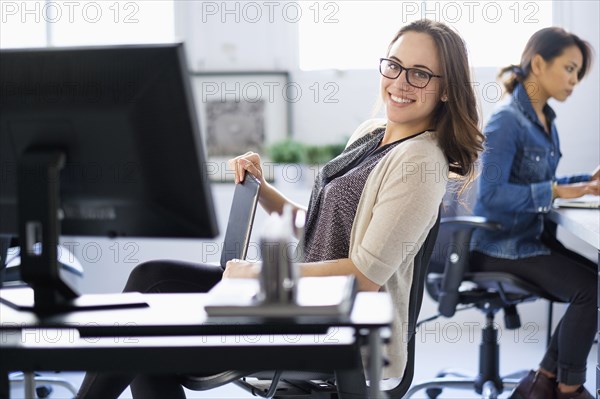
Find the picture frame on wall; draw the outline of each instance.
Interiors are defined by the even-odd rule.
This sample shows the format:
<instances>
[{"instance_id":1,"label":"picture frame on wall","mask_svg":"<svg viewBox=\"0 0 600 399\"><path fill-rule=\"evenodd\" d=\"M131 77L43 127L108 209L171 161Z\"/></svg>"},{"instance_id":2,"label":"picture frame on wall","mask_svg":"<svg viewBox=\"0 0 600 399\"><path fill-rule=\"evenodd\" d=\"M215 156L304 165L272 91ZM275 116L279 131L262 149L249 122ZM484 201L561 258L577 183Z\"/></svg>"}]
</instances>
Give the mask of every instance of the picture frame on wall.
<instances>
[{"instance_id":1,"label":"picture frame on wall","mask_svg":"<svg viewBox=\"0 0 600 399\"><path fill-rule=\"evenodd\" d=\"M290 92L291 86L288 72L191 72L191 78L198 114L208 157L213 160L226 159L251 151L263 154L268 146L291 135L290 105L292 98Z\"/></svg>"}]
</instances>

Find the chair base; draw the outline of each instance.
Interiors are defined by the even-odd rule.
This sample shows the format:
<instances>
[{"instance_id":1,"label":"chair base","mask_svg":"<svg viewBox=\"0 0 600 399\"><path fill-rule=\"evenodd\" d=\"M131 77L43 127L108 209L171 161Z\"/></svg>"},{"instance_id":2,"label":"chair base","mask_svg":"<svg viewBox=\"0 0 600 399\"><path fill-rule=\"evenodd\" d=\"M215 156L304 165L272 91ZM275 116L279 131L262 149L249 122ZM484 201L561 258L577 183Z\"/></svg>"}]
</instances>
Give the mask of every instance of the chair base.
<instances>
[{"instance_id":1,"label":"chair base","mask_svg":"<svg viewBox=\"0 0 600 399\"><path fill-rule=\"evenodd\" d=\"M410 398L417 392L427 388L429 399L435 399L441 392L443 388L476 391L476 385L480 381L475 377L466 378L454 377L438 377L438 378L412 386L406 394L406 398ZM483 383L481 395L482 399L497 399L502 392L507 389L513 389L520 383L520 378L510 378L502 377L503 390L499 391L493 381L487 381Z\"/></svg>"},{"instance_id":2,"label":"chair base","mask_svg":"<svg viewBox=\"0 0 600 399\"><path fill-rule=\"evenodd\" d=\"M423 389L427 389L427 394L430 399L434 399L438 397L444 388L459 389L474 391L485 399L495 399L506 390L515 388L523 377L530 371L528 370L518 371L502 377L499 374L499 357L498 332L494 325L494 310L486 312L486 325L482 331L480 348L479 349L479 374L475 376L453 369L443 370L432 380L421 383L413 386L407 391L406 398L410 398L414 393Z\"/></svg>"},{"instance_id":3,"label":"chair base","mask_svg":"<svg viewBox=\"0 0 600 399\"><path fill-rule=\"evenodd\" d=\"M256 396L277 399L281 398L292 399L298 398L323 399L330 399L337 398L337 387L324 381L285 380L281 380L277 385L276 390L269 395L267 392L272 388L272 381L256 379L258 380L244 378L235 382L234 383Z\"/></svg>"}]
</instances>

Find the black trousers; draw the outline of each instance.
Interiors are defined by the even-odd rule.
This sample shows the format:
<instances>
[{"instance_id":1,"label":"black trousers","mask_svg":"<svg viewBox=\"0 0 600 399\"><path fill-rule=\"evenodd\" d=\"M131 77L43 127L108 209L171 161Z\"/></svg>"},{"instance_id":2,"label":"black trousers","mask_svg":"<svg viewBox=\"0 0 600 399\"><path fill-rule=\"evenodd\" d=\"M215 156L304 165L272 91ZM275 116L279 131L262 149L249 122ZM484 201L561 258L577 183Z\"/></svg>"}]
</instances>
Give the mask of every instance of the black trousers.
<instances>
[{"instance_id":1,"label":"black trousers","mask_svg":"<svg viewBox=\"0 0 600 399\"><path fill-rule=\"evenodd\" d=\"M540 364L544 369L556 373L559 382L570 385L584 384L586 377L586 364L597 330L597 305L598 271L596 263L566 248L551 235L546 234L543 241L551 250L551 255L537 256L514 260L494 257L473 251L470 264L477 267L475 271L506 272L512 274L541 287L552 295L569 304L567 310L554 331L550 344Z\"/></svg>"},{"instance_id":2,"label":"black trousers","mask_svg":"<svg viewBox=\"0 0 600 399\"><path fill-rule=\"evenodd\" d=\"M138 266L131 273L123 292L162 293L205 293L221 280L223 272L220 266L207 265L168 261L147 262ZM86 373L77 396L78 399L116 399L130 385L133 397L137 399L185 399L184 390L180 383L182 376L165 374L157 375L148 375L105 373ZM330 371L331 377L336 379L341 399L366 399L366 383L362 368L356 370ZM214 374L225 370L215 370Z\"/></svg>"}]
</instances>

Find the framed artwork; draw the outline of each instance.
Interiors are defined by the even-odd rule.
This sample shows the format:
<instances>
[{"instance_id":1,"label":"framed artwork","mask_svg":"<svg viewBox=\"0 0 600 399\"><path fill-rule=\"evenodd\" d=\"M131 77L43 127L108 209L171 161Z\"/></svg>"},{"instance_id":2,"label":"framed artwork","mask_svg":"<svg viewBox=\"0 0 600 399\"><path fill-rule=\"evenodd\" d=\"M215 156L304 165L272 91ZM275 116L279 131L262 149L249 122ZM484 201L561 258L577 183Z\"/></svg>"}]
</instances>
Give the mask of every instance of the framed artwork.
<instances>
[{"instance_id":1,"label":"framed artwork","mask_svg":"<svg viewBox=\"0 0 600 399\"><path fill-rule=\"evenodd\" d=\"M288 72L191 72L191 79L203 137L209 159L224 159L250 151L263 153L266 147L291 135L290 102L288 95L290 88Z\"/></svg>"}]
</instances>

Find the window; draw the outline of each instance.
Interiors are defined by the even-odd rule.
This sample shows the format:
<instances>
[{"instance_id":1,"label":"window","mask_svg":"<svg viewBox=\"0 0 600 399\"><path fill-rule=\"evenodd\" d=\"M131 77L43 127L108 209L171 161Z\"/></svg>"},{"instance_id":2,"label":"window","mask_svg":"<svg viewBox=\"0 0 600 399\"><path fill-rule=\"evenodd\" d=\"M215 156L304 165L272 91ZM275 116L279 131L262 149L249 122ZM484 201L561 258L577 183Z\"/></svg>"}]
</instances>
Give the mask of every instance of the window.
<instances>
[{"instance_id":1,"label":"window","mask_svg":"<svg viewBox=\"0 0 600 399\"><path fill-rule=\"evenodd\" d=\"M0 48L29 47L38 47L45 46L47 37L46 26L42 19L39 11L44 5L44 1L15 2L5 1L0 1Z\"/></svg>"},{"instance_id":2,"label":"window","mask_svg":"<svg viewBox=\"0 0 600 399\"><path fill-rule=\"evenodd\" d=\"M327 69L366 69L377 68L378 59L386 55L388 45L399 28L417 19L425 18L444 22L456 29L466 41L472 65L476 67L491 66L501 66L519 62L522 51L529 37L537 30L552 25L552 1L428 1L363 1L303 2L303 17L299 23L300 68L304 70Z\"/></svg>"},{"instance_id":3,"label":"window","mask_svg":"<svg viewBox=\"0 0 600 399\"><path fill-rule=\"evenodd\" d=\"M94 45L103 44L123 44L169 42L174 41L174 9L173 0L135 1L11 1L1 1L0 48L17 47Z\"/></svg>"}]
</instances>

